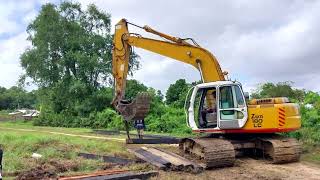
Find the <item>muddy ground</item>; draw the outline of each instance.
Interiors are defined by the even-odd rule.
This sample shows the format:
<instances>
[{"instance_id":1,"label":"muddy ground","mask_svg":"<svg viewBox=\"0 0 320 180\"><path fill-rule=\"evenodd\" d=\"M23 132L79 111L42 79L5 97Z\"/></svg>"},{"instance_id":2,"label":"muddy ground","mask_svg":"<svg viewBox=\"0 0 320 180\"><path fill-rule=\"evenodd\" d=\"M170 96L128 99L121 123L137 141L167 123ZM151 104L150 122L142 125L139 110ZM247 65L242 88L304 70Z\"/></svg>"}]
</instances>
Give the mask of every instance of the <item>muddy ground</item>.
<instances>
[{"instance_id":1,"label":"muddy ground","mask_svg":"<svg viewBox=\"0 0 320 180\"><path fill-rule=\"evenodd\" d=\"M279 165L271 164L267 161L263 160L257 160L249 158L242 158L237 160L234 167L224 168L218 169L208 170L200 174L194 175L188 173L172 172L166 172L162 171L158 177L152 179L171 179L178 180L182 179L191 180L199 179L203 180L210 179L223 179L230 180L234 179L239 180L258 179L267 180L273 180L288 179L293 180L297 179L320 180L320 166L313 164L305 162L292 163L288 164Z\"/></svg>"}]
</instances>

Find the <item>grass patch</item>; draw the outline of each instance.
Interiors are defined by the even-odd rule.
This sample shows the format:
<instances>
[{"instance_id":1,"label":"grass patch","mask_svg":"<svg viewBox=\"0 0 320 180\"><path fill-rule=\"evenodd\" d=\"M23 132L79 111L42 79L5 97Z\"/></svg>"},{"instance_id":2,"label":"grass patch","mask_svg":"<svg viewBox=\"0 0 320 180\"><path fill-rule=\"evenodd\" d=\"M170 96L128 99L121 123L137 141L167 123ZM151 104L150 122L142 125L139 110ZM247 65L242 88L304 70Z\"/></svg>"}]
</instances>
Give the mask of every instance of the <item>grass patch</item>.
<instances>
[{"instance_id":1,"label":"grass patch","mask_svg":"<svg viewBox=\"0 0 320 180\"><path fill-rule=\"evenodd\" d=\"M91 133L92 131L91 129L83 128L68 128L56 127L38 126L34 126L32 125L32 121L16 120L18 121L10 121L0 122L0 127L11 128L29 129L34 130L38 130L51 131L69 133Z\"/></svg>"},{"instance_id":2,"label":"grass patch","mask_svg":"<svg viewBox=\"0 0 320 180\"><path fill-rule=\"evenodd\" d=\"M15 176L19 172L40 166L48 166L63 169L59 171L59 175L70 175L91 172L95 170L99 170L105 168L105 163L99 160L88 160L77 156L77 152L92 153L102 155L114 155L126 158L133 156L127 152L124 142L110 141L99 139L93 139L81 137L74 137L56 134L51 134L47 132L57 132L70 134L85 135L104 137L103 135L92 134L92 130L84 128L67 128L55 127L33 126L31 121L8 121L0 122L0 144L4 150L3 169L4 174ZM304 134L311 133L305 129L300 129L298 135L304 135L298 139L303 140L304 153L301 159L308 162L320 164L320 150L319 146L315 146L315 142L309 140L314 138L310 138ZM153 169L147 164L136 164L125 167L130 170L139 171ZM190 136L189 134L155 133L151 132L145 132L145 134L153 134L183 137ZM37 153L42 155L43 157L39 159L35 159L31 157L32 153ZM126 135L111 135L115 138L126 138ZM13 129L34 130L32 131L18 131ZM136 131L131 131L132 133L136 133ZM196 136L193 133L191 136Z\"/></svg>"},{"instance_id":3,"label":"grass patch","mask_svg":"<svg viewBox=\"0 0 320 180\"><path fill-rule=\"evenodd\" d=\"M105 165L99 160L88 160L77 156L78 152L92 153L102 155L119 155L128 156L125 146L123 142L109 141L97 139L91 139L80 137L72 137L61 135L57 135L34 131L32 132L17 131L11 130L0 130L0 144L4 150L3 167L3 171L4 175L14 175L19 172L34 168L40 165L51 166L57 167L57 165L62 166L66 165L65 169L60 171L61 174L71 174L81 172L85 172L102 169ZM18 123L6 122L1 122L0 127L22 128L29 129L36 129L39 127L32 127L31 123L16 122ZM45 128L45 130L52 130L68 133L74 132L85 133L89 131L88 129L49 128ZM42 158L38 159L32 158L32 153L37 153L42 155Z\"/></svg>"},{"instance_id":4,"label":"grass patch","mask_svg":"<svg viewBox=\"0 0 320 180\"><path fill-rule=\"evenodd\" d=\"M308 152L303 154L301 158L301 160L317 164L318 165L320 165L320 148L316 148L312 150L311 150Z\"/></svg>"}]
</instances>

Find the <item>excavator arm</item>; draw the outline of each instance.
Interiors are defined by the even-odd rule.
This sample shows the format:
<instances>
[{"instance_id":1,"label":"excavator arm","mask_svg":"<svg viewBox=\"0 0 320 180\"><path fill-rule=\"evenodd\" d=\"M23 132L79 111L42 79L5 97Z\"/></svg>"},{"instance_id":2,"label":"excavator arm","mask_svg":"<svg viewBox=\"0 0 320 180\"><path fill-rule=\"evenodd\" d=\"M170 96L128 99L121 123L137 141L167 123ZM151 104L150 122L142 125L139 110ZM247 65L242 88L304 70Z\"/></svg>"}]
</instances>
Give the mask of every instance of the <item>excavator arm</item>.
<instances>
[{"instance_id":1,"label":"excavator arm","mask_svg":"<svg viewBox=\"0 0 320 180\"><path fill-rule=\"evenodd\" d=\"M221 81L225 80L224 76L227 73L223 73L217 60L210 52L196 44L194 45L187 42L185 40L167 35L154 30L147 26L142 27L138 26L148 32L159 36L168 40L168 41L157 40L143 37L139 34L129 33L128 28L129 23L124 18L116 24L115 29L113 53L113 73L115 81L115 97L113 101L113 104L119 112L119 102L123 100L125 91L126 80L128 72L129 60L131 49L131 47L137 47L162 55L193 66L199 70L203 82Z\"/></svg>"}]
</instances>

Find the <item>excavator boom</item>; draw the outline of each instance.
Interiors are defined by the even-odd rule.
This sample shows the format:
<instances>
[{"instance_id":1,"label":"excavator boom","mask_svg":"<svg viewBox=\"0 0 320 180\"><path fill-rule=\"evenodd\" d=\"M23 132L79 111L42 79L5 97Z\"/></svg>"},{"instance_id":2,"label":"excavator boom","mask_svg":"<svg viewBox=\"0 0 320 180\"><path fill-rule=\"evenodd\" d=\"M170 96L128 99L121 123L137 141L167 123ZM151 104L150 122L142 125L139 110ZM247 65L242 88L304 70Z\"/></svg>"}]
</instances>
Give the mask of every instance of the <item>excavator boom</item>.
<instances>
[{"instance_id":1,"label":"excavator boom","mask_svg":"<svg viewBox=\"0 0 320 180\"><path fill-rule=\"evenodd\" d=\"M117 106L124 97L126 81L129 68L129 61L131 48L132 46L144 49L191 65L198 69L202 78L203 82L223 81L225 73L223 73L217 60L210 52L196 45L193 45L185 41L180 38L173 37L169 35L164 34L152 29L148 26L142 27L146 32L152 33L168 40L169 41L164 41L160 40L145 38L137 34L129 33L128 28L128 23L124 18L116 24L115 29L113 53L113 59L112 63L113 67L113 73L115 81L115 97L113 101L113 105L118 109Z\"/></svg>"}]
</instances>

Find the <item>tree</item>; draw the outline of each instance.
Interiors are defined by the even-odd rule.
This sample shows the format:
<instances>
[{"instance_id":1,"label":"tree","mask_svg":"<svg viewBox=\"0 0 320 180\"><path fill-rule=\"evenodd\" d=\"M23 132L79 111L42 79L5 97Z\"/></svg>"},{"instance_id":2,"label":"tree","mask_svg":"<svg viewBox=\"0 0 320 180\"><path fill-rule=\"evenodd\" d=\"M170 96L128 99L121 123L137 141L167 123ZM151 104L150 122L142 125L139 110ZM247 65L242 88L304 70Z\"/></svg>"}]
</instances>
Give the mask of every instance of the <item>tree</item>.
<instances>
[{"instance_id":1,"label":"tree","mask_svg":"<svg viewBox=\"0 0 320 180\"><path fill-rule=\"evenodd\" d=\"M127 80L126 84L125 95L125 99L132 100L136 97L139 92L147 92L148 88L143 84L136 80L132 79L133 80Z\"/></svg>"},{"instance_id":2,"label":"tree","mask_svg":"<svg viewBox=\"0 0 320 180\"><path fill-rule=\"evenodd\" d=\"M32 47L26 50L21 56L21 65L26 73L21 77L22 82L26 77L30 77L38 86L41 90L41 102L47 101L49 105L48 108L58 113L67 111L73 115L88 115L90 111L101 110L97 105L95 96L99 94L98 91L111 80L112 40L112 35L110 32L110 14L104 12L100 10L93 4L89 5L86 10L81 9L80 3L67 2L63 2L58 6L49 3L43 6L39 14L34 21L29 24L27 31L29 36L28 40L32 42ZM136 70L139 66L137 59L137 55L133 54L130 58L130 72Z\"/></svg>"},{"instance_id":3,"label":"tree","mask_svg":"<svg viewBox=\"0 0 320 180\"><path fill-rule=\"evenodd\" d=\"M172 105L172 104L179 107L183 107L184 105L186 95L188 90L190 86L188 83L186 83L185 79L180 79L175 82L175 83L170 85L166 93L166 102L168 105Z\"/></svg>"},{"instance_id":4,"label":"tree","mask_svg":"<svg viewBox=\"0 0 320 180\"><path fill-rule=\"evenodd\" d=\"M256 91L251 95L251 97L256 98L278 97L287 97L292 101L294 101L303 102L305 95L305 90L295 89L292 86L293 82L280 82L276 84L272 83L267 83L260 85Z\"/></svg>"},{"instance_id":5,"label":"tree","mask_svg":"<svg viewBox=\"0 0 320 180\"><path fill-rule=\"evenodd\" d=\"M36 91L28 92L21 88L21 87L14 86L8 89L0 87L0 110L4 109L8 109L27 108L35 108L36 102L37 100L36 95Z\"/></svg>"}]
</instances>

